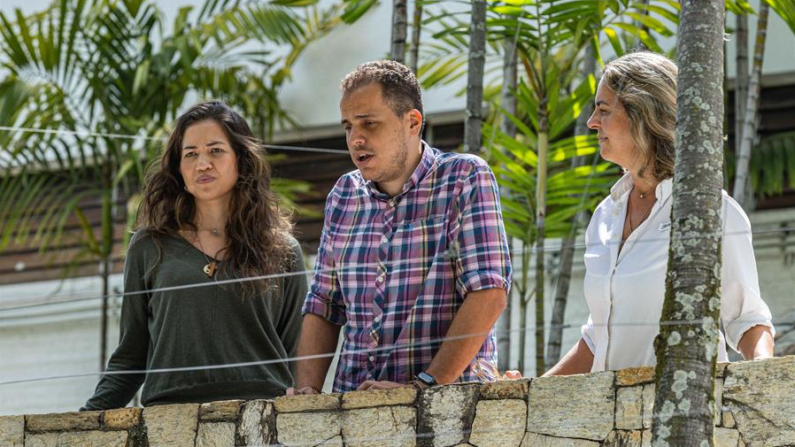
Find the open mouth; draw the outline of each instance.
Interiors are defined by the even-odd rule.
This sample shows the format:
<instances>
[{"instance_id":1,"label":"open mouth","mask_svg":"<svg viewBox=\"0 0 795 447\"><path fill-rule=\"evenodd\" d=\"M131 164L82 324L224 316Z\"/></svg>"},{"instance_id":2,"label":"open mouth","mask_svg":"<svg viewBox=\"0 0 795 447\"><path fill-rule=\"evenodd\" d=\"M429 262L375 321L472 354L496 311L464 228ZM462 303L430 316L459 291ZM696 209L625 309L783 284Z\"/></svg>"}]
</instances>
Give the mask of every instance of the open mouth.
<instances>
[{"instance_id":1,"label":"open mouth","mask_svg":"<svg viewBox=\"0 0 795 447\"><path fill-rule=\"evenodd\" d=\"M370 161L369 160L373 158L373 154L361 152L356 154L355 153L354 159L357 165L363 165Z\"/></svg>"}]
</instances>

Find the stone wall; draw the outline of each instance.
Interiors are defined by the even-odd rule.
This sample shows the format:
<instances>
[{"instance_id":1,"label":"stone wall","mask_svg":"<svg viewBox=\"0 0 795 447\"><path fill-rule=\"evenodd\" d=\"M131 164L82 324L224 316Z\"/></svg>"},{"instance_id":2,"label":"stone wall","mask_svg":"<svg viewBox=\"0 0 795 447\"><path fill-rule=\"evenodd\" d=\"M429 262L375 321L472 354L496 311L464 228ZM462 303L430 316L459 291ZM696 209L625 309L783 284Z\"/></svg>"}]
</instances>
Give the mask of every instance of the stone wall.
<instances>
[{"instance_id":1,"label":"stone wall","mask_svg":"<svg viewBox=\"0 0 795 447\"><path fill-rule=\"evenodd\" d=\"M326 446L378 447L382 446L569 447L649 447L654 388L652 368L637 368L577 376L527 379L481 384L459 384L437 387L418 393L412 388L277 398L273 400L238 401L132 408L92 412L0 417L0 447L141 447ZM795 445L795 356L762 361L720 364L717 389L716 446L722 447Z\"/></svg>"}]
</instances>

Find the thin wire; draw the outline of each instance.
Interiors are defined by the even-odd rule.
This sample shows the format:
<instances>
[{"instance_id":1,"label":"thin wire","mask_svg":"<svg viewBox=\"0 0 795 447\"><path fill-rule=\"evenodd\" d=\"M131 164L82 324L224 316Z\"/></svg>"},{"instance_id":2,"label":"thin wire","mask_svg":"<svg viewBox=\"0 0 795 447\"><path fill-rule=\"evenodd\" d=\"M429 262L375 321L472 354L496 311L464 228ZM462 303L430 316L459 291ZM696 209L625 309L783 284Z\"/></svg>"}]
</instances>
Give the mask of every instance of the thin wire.
<instances>
[{"instance_id":1,"label":"thin wire","mask_svg":"<svg viewBox=\"0 0 795 447\"><path fill-rule=\"evenodd\" d=\"M86 377L118 375L153 374L225 369L288 363L301 361L335 357L335 352L328 353L289 357L281 359L271 359L256 361L219 364L197 365L185 367L165 368L157 368L138 370L119 370L99 372L99 371L11 380L0 382L0 387L9 385ZM477 333L469 333L460 335L439 337L435 339L423 340L410 343L400 343L390 346L384 346L375 348L343 350L339 353L340 357L386 352L389 354L423 346L433 346L449 341L461 340L470 338L488 336L492 331ZM610 326L615 327L677 326L698 326L708 323L715 323L710 319L683 319L652 322L637 322L593 324L594 327ZM535 326L524 327L502 331L494 330L495 337L505 334L530 332L535 330ZM560 327L564 329L580 328L582 324L565 324L544 326L549 329ZM767 321L759 320L759 324Z\"/></svg>"},{"instance_id":2,"label":"thin wire","mask_svg":"<svg viewBox=\"0 0 795 447\"><path fill-rule=\"evenodd\" d=\"M152 141L167 141L167 137L156 137L141 135L136 135L120 134L85 131L79 131L64 129L42 129L18 127L0 126L0 131L14 131L18 130L23 132L49 134L64 134L82 137L98 137L114 139L127 139L136 140L140 139ZM331 154L348 155L349 151L340 149L318 148L309 147L263 144L264 149L272 150L302 152L327 153Z\"/></svg>"},{"instance_id":3,"label":"thin wire","mask_svg":"<svg viewBox=\"0 0 795 447\"><path fill-rule=\"evenodd\" d=\"M0 312L19 310L57 304L61 304L128 296L180 290L210 286L215 286L215 282L204 282L199 283L148 289L105 295L94 295L82 296L78 294L68 294L66 299L49 300L52 294L29 297L26 300L36 300L36 303L0 307ZM217 281L217 284L223 285L282 278L320 273L328 273L354 269L375 268L383 265L388 266L395 266L400 264L420 261L424 262L431 261L439 257L451 259L455 259L455 250L449 250L439 255L430 256L423 258L377 262L348 264L343 266L325 269L315 269L275 274L230 279ZM784 227L767 230L760 230L729 232L724 233L724 237L728 236L732 237L736 236L770 234L795 231L795 227ZM529 250L532 254L536 254L536 246L509 251L514 255L520 255ZM669 240L669 237L639 239L635 243L649 243ZM575 244L575 249L586 249L590 246L599 246L601 242L595 242L588 245L584 243ZM546 253L559 252L559 247L546 247L542 250ZM681 240L698 239L704 239L710 237L697 235L685 237ZM619 241L608 241L606 245L618 245ZM0 317L0 322L5 318Z\"/></svg>"}]
</instances>

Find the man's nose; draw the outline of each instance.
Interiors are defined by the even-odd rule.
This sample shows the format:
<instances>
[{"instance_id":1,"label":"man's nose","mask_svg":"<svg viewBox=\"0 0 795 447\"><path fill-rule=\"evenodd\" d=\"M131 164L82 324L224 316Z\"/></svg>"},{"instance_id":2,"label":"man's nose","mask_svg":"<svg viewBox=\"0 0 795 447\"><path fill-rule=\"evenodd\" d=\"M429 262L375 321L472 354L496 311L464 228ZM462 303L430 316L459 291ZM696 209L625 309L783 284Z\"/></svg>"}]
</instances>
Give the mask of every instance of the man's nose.
<instances>
[{"instance_id":1,"label":"man's nose","mask_svg":"<svg viewBox=\"0 0 795 447\"><path fill-rule=\"evenodd\" d=\"M364 134L360 132L355 129L351 129L349 137L349 145L352 147L359 147L365 145L365 139Z\"/></svg>"}]
</instances>

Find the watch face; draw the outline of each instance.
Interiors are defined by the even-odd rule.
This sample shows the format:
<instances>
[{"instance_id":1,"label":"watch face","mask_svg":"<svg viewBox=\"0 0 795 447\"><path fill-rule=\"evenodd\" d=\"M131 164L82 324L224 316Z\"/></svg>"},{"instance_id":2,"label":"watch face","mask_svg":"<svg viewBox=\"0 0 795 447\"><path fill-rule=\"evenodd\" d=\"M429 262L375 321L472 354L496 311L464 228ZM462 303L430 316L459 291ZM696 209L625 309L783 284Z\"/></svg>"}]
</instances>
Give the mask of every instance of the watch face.
<instances>
[{"instance_id":1,"label":"watch face","mask_svg":"<svg viewBox=\"0 0 795 447\"><path fill-rule=\"evenodd\" d=\"M435 378L429 374L425 372L419 372L421 373L417 374L417 379L430 386L436 385L437 384Z\"/></svg>"}]
</instances>

